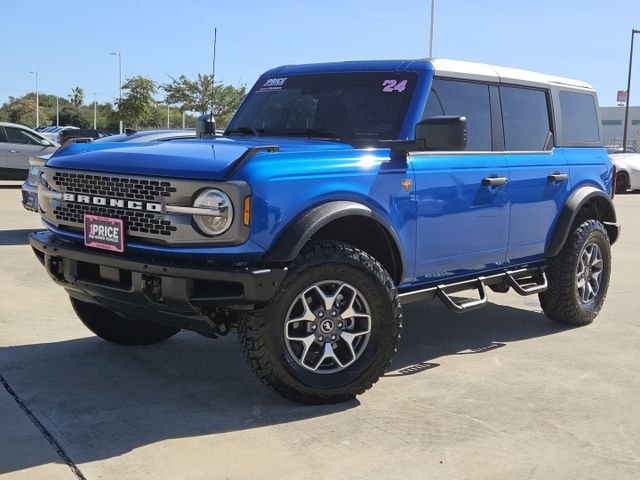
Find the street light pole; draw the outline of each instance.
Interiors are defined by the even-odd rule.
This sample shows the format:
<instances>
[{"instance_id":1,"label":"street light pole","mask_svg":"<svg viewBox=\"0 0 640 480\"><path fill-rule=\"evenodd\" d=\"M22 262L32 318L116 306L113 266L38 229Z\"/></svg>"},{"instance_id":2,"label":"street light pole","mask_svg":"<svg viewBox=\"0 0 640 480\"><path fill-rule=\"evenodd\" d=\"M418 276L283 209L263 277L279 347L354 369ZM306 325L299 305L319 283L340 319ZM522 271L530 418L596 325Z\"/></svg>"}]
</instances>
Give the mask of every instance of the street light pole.
<instances>
[{"instance_id":1,"label":"street light pole","mask_svg":"<svg viewBox=\"0 0 640 480\"><path fill-rule=\"evenodd\" d=\"M433 41L434 31L435 9L435 0L431 0L431 8L430 29L430 33L429 54L429 58L433 58Z\"/></svg>"},{"instance_id":2,"label":"street light pole","mask_svg":"<svg viewBox=\"0 0 640 480\"><path fill-rule=\"evenodd\" d=\"M59 125L59 98L60 97L56 96L56 127L60 126Z\"/></svg>"},{"instance_id":3,"label":"street light pole","mask_svg":"<svg viewBox=\"0 0 640 480\"><path fill-rule=\"evenodd\" d=\"M120 112L122 101L122 64L121 59L122 57L121 52L112 52L109 54L113 55L117 55L118 57L119 73L119 96L118 111ZM120 132L118 133L122 134L122 120L120 120Z\"/></svg>"},{"instance_id":4,"label":"street light pole","mask_svg":"<svg viewBox=\"0 0 640 480\"><path fill-rule=\"evenodd\" d=\"M640 32L640 30L632 29L631 37L630 56L629 60L628 79L626 96L625 115L624 125L623 140L623 152L626 153L627 149L627 138L628 120L630 100L630 89L631 85L632 65L633 54L634 40L634 35Z\"/></svg>"},{"instance_id":5,"label":"street light pole","mask_svg":"<svg viewBox=\"0 0 640 480\"><path fill-rule=\"evenodd\" d=\"M170 129L170 105L167 101L167 129Z\"/></svg>"},{"instance_id":6,"label":"street light pole","mask_svg":"<svg viewBox=\"0 0 640 480\"><path fill-rule=\"evenodd\" d=\"M94 92L94 127L93 127L95 131L97 128L97 94L98 93Z\"/></svg>"},{"instance_id":7,"label":"street light pole","mask_svg":"<svg viewBox=\"0 0 640 480\"><path fill-rule=\"evenodd\" d=\"M38 72L36 71L32 71L28 73L30 73L35 75L36 97L36 128L40 127L39 126L39 97L38 76Z\"/></svg>"}]
</instances>

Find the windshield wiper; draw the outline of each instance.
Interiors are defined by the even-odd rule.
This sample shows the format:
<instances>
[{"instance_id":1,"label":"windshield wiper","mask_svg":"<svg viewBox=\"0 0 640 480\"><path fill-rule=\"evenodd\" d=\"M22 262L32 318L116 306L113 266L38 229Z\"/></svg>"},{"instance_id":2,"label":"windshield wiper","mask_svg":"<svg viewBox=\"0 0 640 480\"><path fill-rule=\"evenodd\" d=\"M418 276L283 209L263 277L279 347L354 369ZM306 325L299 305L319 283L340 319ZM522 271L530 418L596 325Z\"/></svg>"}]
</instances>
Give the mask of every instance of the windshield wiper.
<instances>
[{"instance_id":1,"label":"windshield wiper","mask_svg":"<svg viewBox=\"0 0 640 480\"><path fill-rule=\"evenodd\" d=\"M260 131L260 130L264 131L264 129L257 129L251 126L240 126L235 128L226 130L225 135L232 133L252 134L255 136L259 136L261 132Z\"/></svg>"}]
</instances>

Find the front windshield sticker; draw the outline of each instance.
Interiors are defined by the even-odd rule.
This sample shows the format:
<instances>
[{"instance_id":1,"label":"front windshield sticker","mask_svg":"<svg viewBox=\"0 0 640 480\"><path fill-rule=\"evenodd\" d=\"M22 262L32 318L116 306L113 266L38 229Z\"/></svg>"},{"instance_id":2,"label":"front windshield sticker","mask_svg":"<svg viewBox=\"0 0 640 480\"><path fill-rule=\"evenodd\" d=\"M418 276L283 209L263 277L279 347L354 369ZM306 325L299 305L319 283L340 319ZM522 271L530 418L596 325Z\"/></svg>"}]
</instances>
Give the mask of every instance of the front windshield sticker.
<instances>
[{"instance_id":1,"label":"front windshield sticker","mask_svg":"<svg viewBox=\"0 0 640 480\"><path fill-rule=\"evenodd\" d=\"M389 93L394 91L398 92L402 92L406 89L407 85L407 80L403 80L398 82L399 81L391 79L383 81L383 92Z\"/></svg>"},{"instance_id":2,"label":"front windshield sticker","mask_svg":"<svg viewBox=\"0 0 640 480\"><path fill-rule=\"evenodd\" d=\"M282 77L280 78L272 78L267 80L260 89L255 92L260 93L270 91L278 90L282 90L284 84L288 77Z\"/></svg>"}]
</instances>

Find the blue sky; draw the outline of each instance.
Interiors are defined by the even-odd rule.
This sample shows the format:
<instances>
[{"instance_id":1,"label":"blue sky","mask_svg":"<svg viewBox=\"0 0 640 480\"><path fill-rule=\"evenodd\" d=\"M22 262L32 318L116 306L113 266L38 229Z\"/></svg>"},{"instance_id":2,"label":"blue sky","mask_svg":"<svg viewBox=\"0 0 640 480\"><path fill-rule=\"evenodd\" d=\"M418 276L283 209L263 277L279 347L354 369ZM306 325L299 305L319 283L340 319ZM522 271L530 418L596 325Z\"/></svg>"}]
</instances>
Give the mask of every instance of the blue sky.
<instances>
[{"instance_id":1,"label":"blue sky","mask_svg":"<svg viewBox=\"0 0 640 480\"><path fill-rule=\"evenodd\" d=\"M118 81L117 58L108 54L113 51L122 51L124 77L142 74L162 83L171 75L205 73L210 71L213 26L218 26L218 53L217 78L233 84L245 82L250 86L262 71L277 65L353 59L410 58L426 57L428 52L430 0L332 0L196 1L140 0L97 2L74 0L58 2L35 0L5 0L0 3L0 41L0 104L10 95L18 96L34 89L34 77L28 71L39 70L41 91L66 96L74 85L83 87L90 101L96 91L99 102L117 97ZM436 20L434 56L491 63L577 78L591 83L598 89L601 105L615 105L616 91L626 87L630 32L633 27L640 29L640 0L536 0L436 0ZM631 104L640 104L640 35L636 35L636 60Z\"/></svg>"}]
</instances>

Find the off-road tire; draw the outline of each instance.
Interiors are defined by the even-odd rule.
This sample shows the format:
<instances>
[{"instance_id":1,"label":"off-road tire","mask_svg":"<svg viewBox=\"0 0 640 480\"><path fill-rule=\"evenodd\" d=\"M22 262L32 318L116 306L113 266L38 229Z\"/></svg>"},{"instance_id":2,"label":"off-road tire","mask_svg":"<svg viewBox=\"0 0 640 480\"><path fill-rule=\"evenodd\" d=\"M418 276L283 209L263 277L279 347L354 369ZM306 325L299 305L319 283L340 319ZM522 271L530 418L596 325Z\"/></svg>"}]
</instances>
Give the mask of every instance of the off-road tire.
<instances>
[{"instance_id":1,"label":"off-road tire","mask_svg":"<svg viewBox=\"0 0 640 480\"><path fill-rule=\"evenodd\" d=\"M546 316L556 322L569 325L580 326L590 324L598 314L605 300L610 278L611 266L611 253L609 237L603 224L597 220L590 219L581 224L571 233L562 249L558 255L549 260L546 272L548 279L548 290L539 294L540 303ZM602 255L603 265L602 277L598 293L590 302L584 303L579 297L577 282L578 261L585 247L594 242L599 248Z\"/></svg>"},{"instance_id":2,"label":"off-road tire","mask_svg":"<svg viewBox=\"0 0 640 480\"><path fill-rule=\"evenodd\" d=\"M149 345L161 342L171 337L180 331L180 329L162 324L125 318L101 306L81 301L77 299L71 298L72 307L84 325L96 335L103 339L115 344L128 346Z\"/></svg>"},{"instance_id":3,"label":"off-road tire","mask_svg":"<svg viewBox=\"0 0 640 480\"><path fill-rule=\"evenodd\" d=\"M318 241L306 246L290 267L287 275L274 299L263 308L248 312L238 326L238 338L250 367L260 380L272 390L294 401L306 404L322 404L335 403L349 400L369 389L384 373L397 349L402 327L402 310L394 283L380 263L363 251L349 245L333 241ZM371 333L367 344L360 357L344 370L329 374L319 374L306 371L295 360L285 346L284 325L288 309L294 298L308 286L323 280L336 280L348 282L362 292L371 308Z\"/></svg>"},{"instance_id":4,"label":"off-road tire","mask_svg":"<svg viewBox=\"0 0 640 480\"><path fill-rule=\"evenodd\" d=\"M616 173L616 193L621 194L626 193L630 188L630 179L628 173L623 171L621 171Z\"/></svg>"}]
</instances>

